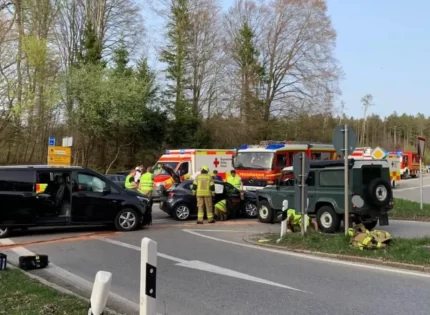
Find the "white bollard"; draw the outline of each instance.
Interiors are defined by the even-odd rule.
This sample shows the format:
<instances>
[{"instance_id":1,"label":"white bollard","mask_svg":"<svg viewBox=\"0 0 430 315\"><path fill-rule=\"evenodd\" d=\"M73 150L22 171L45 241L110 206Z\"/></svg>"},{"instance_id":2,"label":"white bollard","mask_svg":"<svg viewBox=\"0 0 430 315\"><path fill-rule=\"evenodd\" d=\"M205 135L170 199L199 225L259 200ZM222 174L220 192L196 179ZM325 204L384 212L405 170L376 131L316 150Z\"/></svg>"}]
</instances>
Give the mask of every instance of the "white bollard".
<instances>
[{"instance_id":1,"label":"white bollard","mask_svg":"<svg viewBox=\"0 0 430 315\"><path fill-rule=\"evenodd\" d=\"M307 215L308 211L307 213L309 206L309 198L307 198L307 203L305 209L305 219L304 230L306 234L307 230L307 224L306 224L308 217L308 213Z\"/></svg>"},{"instance_id":2,"label":"white bollard","mask_svg":"<svg viewBox=\"0 0 430 315\"><path fill-rule=\"evenodd\" d=\"M281 232L280 237L277 241L278 244L280 242L282 237L286 234L287 226L287 214L288 204L288 200L284 200L282 206L282 215L281 228Z\"/></svg>"},{"instance_id":3,"label":"white bollard","mask_svg":"<svg viewBox=\"0 0 430 315\"><path fill-rule=\"evenodd\" d=\"M141 268L140 291L140 315L156 315L156 283L157 261L157 243L150 239L146 237L142 239L141 246Z\"/></svg>"},{"instance_id":4,"label":"white bollard","mask_svg":"<svg viewBox=\"0 0 430 315\"><path fill-rule=\"evenodd\" d=\"M96 275L91 296L89 309L88 311L88 315L102 315L106 306L111 284L112 276L110 272L103 271L99 271Z\"/></svg>"}]
</instances>

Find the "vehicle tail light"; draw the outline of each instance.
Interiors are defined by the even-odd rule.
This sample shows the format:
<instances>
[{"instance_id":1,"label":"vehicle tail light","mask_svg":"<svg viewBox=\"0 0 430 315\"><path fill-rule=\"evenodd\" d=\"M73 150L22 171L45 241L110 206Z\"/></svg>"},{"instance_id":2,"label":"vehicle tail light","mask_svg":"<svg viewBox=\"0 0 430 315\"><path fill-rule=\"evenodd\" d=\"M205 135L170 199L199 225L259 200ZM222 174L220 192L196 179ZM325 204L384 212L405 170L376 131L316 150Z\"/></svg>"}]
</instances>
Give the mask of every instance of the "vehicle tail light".
<instances>
[{"instance_id":1,"label":"vehicle tail light","mask_svg":"<svg viewBox=\"0 0 430 315\"><path fill-rule=\"evenodd\" d=\"M171 198L175 196L175 193L171 192L168 194L169 199L170 198Z\"/></svg>"},{"instance_id":2,"label":"vehicle tail light","mask_svg":"<svg viewBox=\"0 0 430 315\"><path fill-rule=\"evenodd\" d=\"M268 180L267 183L269 185L271 185L275 183L273 180Z\"/></svg>"}]
</instances>

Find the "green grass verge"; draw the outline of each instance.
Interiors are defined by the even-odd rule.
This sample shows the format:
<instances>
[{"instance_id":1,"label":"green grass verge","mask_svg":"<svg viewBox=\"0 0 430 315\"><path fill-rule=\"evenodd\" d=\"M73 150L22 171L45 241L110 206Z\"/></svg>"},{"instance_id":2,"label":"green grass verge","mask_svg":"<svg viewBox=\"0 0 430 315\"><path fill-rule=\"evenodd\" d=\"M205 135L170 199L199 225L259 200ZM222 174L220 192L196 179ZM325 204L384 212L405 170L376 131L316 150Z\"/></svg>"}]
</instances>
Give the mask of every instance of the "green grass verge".
<instances>
[{"instance_id":1,"label":"green grass verge","mask_svg":"<svg viewBox=\"0 0 430 315\"><path fill-rule=\"evenodd\" d=\"M9 315L78 315L88 314L88 303L74 296L61 293L35 280L30 278L26 275L21 270L8 268L8 269L0 271L0 314Z\"/></svg>"},{"instance_id":2,"label":"green grass verge","mask_svg":"<svg viewBox=\"0 0 430 315\"><path fill-rule=\"evenodd\" d=\"M327 253L349 255L386 260L388 261L420 265L430 266L430 249L423 246L430 246L430 237L410 239L395 238L385 249L363 250L349 246L350 237L347 237L343 234L329 234L317 233L313 231L309 231L303 238L300 233L287 233L278 245L275 241L279 238L279 234L266 234L258 239L267 239L269 244L273 244L282 246L291 249L309 250Z\"/></svg>"},{"instance_id":3,"label":"green grass verge","mask_svg":"<svg viewBox=\"0 0 430 315\"><path fill-rule=\"evenodd\" d=\"M423 210L420 209L420 203L403 199L399 199L395 198L394 201L394 207L389 213L389 217L393 219L409 220L426 221L430 221L430 204L423 203Z\"/></svg>"}]
</instances>

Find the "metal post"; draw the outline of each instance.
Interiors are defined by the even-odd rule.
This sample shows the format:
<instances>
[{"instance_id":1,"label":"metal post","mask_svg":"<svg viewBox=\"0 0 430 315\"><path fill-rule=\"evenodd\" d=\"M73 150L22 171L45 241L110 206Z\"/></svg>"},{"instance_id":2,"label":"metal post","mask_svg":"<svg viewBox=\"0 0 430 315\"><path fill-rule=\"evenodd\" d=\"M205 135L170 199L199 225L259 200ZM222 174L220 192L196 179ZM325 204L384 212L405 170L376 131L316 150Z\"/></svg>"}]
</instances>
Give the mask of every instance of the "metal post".
<instances>
[{"instance_id":1,"label":"metal post","mask_svg":"<svg viewBox=\"0 0 430 315\"><path fill-rule=\"evenodd\" d=\"M90 301L89 309L88 311L88 315L103 315L104 310L106 306L111 284L112 276L110 272L103 271L99 271L96 275L91 296Z\"/></svg>"},{"instance_id":2,"label":"metal post","mask_svg":"<svg viewBox=\"0 0 430 315\"><path fill-rule=\"evenodd\" d=\"M344 205L345 216L344 219L345 231L345 235L348 235L349 221L349 179L348 158L349 154L348 149L348 127L345 123L344 128L344 183L345 181L344 192L345 196Z\"/></svg>"},{"instance_id":3,"label":"metal post","mask_svg":"<svg viewBox=\"0 0 430 315\"><path fill-rule=\"evenodd\" d=\"M423 180L422 163L422 159L420 156L420 209L423 210Z\"/></svg>"},{"instance_id":4,"label":"metal post","mask_svg":"<svg viewBox=\"0 0 430 315\"><path fill-rule=\"evenodd\" d=\"M305 234L305 207L304 198L305 178L305 161L304 154L306 154L302 152L301 155L301 188L300 192L301 204L301 213L302 217L301 224L301 235L304 236Z\"/></svg>"},{"instance_id":5,"label":"metal post","mask_svg":"<svg viewBox=\"0 0 430 315\"><path fill-rule=\"evenodd\" d=\"M150 239L146 237L142 239L141 246L141 269L140 292L140 315L156 315L156 282L157 260L157 243Z\"/></svg>"}]
</instances>

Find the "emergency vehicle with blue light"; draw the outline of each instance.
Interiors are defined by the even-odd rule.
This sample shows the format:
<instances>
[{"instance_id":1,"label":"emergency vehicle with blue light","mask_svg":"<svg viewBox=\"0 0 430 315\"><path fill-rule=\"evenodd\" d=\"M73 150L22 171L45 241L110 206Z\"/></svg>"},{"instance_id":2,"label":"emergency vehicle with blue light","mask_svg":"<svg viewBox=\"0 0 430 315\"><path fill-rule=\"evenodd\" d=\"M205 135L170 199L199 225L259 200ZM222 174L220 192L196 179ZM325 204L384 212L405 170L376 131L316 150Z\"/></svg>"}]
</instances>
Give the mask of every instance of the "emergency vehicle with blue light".
<instances>
[{"instance_id":1,"label":"emergency vehicle with blue light","mask_svg":"<svg viewBox=\"0 0 430 315\"><path fill-rule=\"evenodd\" d=\"M167 150L164 155L161 156L154 167L154 174L157 174L163 164L167 165L183 180L191 178L193 174L197 173L203 165L209 167L210 173L214 170L218 170L218 175L225 179L226 179L227 173L233 169L232 163L232 159L234 152L233 150L217 149L177 149L175 150ZM154 182L155 188L153 192L153 198L158 199L157 187L162 185L167 189L173 184L173 180L166 170L162 170L161 173L154 178Z\"/></svg>"},{"instance_id":2,"label":"emergency vehicle with blue light","mask_svg":"<svg viewBox=\"0 0 430 315\"><path fill-rule=\"evenodd\" d=\"M268 185L273 185L285 167L292 166L294 156L299 152L303 152L312 160L331 160L339 158L333 145L329 144L315 144L299 142L285 141L276 141L270 140L268 141L263 141L258 145L250 145L244 144L237 150L233 161L236 172L241 178L245 190L254 191L261 189Z\"/></svg>"}]
</instances>

